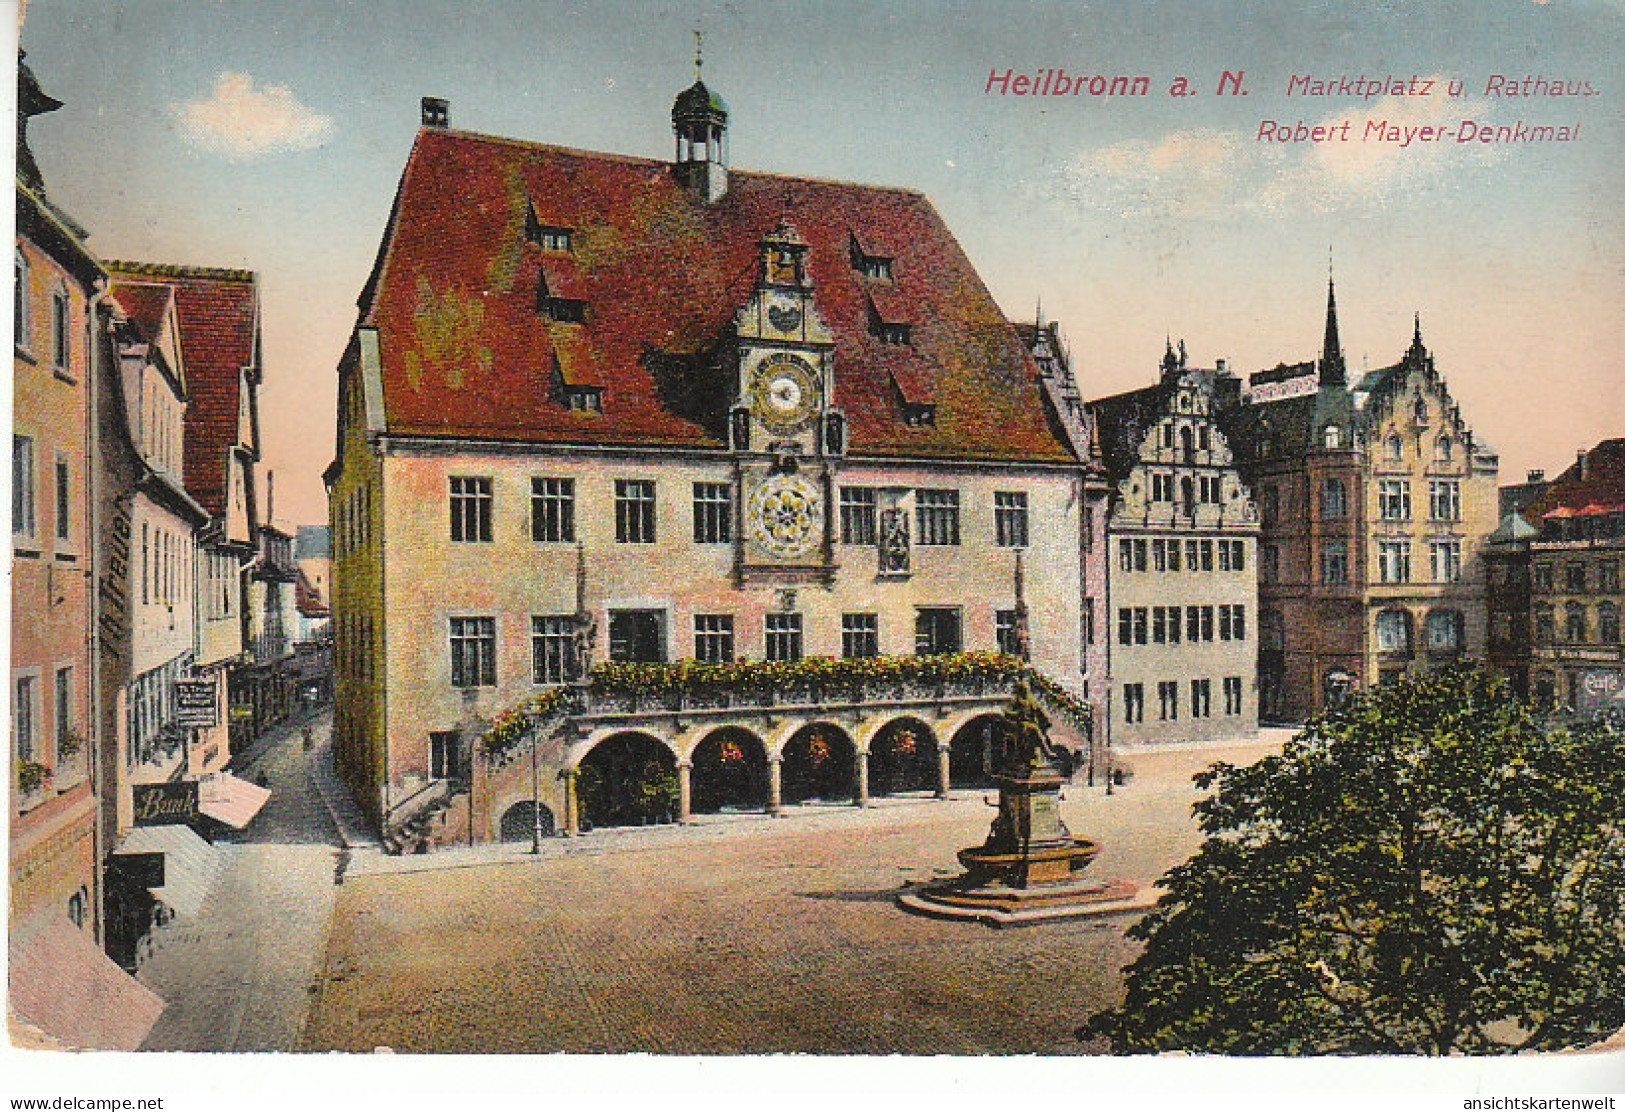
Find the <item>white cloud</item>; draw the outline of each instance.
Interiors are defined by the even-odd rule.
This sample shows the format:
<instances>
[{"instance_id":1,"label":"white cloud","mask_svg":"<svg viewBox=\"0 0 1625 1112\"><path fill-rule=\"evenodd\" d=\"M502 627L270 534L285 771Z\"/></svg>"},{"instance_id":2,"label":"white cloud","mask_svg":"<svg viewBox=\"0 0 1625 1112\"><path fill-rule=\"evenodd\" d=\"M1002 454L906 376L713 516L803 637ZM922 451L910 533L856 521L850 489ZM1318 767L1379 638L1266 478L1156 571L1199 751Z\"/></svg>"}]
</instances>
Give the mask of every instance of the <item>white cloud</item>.
<instances>
[{"instance_id":1,"label":"white cloud","mask_svg":"<svg viewBox=\"0 0 1625 1112\"><path fill-rule=\"evenodd\" d=\"M1080 154L1067 166L1065 188L1070 198L1124 216L1210 217L1227 212L1326 212L1381 204L1396 196L1453 188L1462 167L1504 157L1497 148L1477 143L1458 144L1453 133L1463 119L1485 119L1494 107L1478 99L1444 96L1445 79L1436 77L1433 96L1389 96L1368 105L1358 104L1314 118L1284 112L1278 123L1284 128L1324 126L1330 134L1348 136L1323 142L1282 143L1259 139L1257 125L1246 131L1203 129L1175 131L1153 140L1129 140ZM1396 126L1414 137L1409 145L1377 140L1376 135ZM1420 139L1424 127L1449 129L1452 134L1429 140Z\"/></svg>"},{"instance_id":2,"label":"white cloud","mask_svg":"<svg viewBox=\"0 0 1625 1112\"><path fill-rule=\"evenodd\" d=\"M288 87L277 85L256 86L253 78L248 74L229 72L221 74L209 96L169 106L184 136L195 146L236 159L246 159L281 151L311 149L325 144L334 132L333 120L300 103Z\"/></svg>"}]
</instances>

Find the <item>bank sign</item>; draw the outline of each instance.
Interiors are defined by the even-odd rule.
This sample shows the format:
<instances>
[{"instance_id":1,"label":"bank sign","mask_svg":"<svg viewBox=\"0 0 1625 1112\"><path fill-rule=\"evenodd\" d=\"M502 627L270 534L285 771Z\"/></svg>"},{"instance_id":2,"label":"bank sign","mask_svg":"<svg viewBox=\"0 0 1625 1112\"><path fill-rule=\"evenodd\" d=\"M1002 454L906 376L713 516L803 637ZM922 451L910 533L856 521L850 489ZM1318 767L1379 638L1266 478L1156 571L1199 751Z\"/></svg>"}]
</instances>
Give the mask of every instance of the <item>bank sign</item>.
<instances>
[{"instance_id":1,"label":"bank sign","mask_svg":"<svg viewBox=\"0 0 1625 1112\"><path fill-rule=\"evenodd\" d=\"M198 818L198 784L195 780L133 785L134 823L138 826L147 826L177 824L194 824Z\"/></svg>"},{"instance_id":2,"label":"bank sign","mask_svg":"<svg viewBox=\"0 0 1625 1112\"><path fill-rule=\"evenodd\" d=\"M1589 716L1612 706L1625 711L1625 673L1615 670L1592 669L1581 673L1576 690L1576 712Z\"/></svg>"}]
</instances>

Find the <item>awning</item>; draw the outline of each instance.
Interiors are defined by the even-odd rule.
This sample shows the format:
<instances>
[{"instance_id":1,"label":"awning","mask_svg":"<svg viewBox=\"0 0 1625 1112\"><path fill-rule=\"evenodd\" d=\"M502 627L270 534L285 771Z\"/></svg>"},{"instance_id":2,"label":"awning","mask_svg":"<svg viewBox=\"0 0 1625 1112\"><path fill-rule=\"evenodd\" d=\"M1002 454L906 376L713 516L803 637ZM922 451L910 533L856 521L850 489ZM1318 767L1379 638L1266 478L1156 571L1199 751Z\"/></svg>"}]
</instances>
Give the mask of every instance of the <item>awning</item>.
<instances>
[{"instance_id":1,"label":"awning","mask_svg":"<svg viewBox=\"0 0 1625 1112\"><path fill-rule=\"evenodd\" d=\"M242 829L258 814L270 797L270 791L226 772L219 772L202 777L199 783L199 809L201 813L235 829Z\"/></svg>"},{"instance_id":2,"label":"awning","mask_svg":"<svg viewBox=\"0 0 1625 1112\"><path fill-rule=\"evenodd\" d=\"M13 936L9 949L10 1009L31 1026L63 1046L76 1050L136 1051L164 1009L164 1001L125 972L98 948L91 936L63 917L54 919L23 939Z\"/></svg>"},{"instance_id":3,"label":"awning","mask_svg":"<svg viewBox=\"0 0 1625 1112\"><path fill-rule=\"evenodd\" d=\"M149 888L150 893L180 916L189 917L198 914L218 879L224 863L211 845L186 825L173 824L133 827L114 852L114 856L157 853L163 855L164 885Z\"/></svg>"}]
</instances>

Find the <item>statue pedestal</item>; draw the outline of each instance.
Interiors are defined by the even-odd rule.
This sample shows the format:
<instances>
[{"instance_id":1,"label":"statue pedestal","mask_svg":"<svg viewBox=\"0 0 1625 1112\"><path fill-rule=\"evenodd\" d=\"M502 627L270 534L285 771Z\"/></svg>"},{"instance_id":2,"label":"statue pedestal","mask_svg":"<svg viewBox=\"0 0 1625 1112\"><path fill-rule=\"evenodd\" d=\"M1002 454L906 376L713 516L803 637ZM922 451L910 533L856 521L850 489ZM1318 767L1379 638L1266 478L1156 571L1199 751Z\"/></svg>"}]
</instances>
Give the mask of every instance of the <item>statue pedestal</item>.
<instances>
[{"instance_id":1,"label":"statue pedestal","mask_svg":"<svg viewBox=\"0 0 1625 1112\"><path fill-rule=\"evenodd\" d=\"M1072 836L1060 817L1058 805L1062 780L1052 769L1043 766L1000 778L999 812L984 844L959 851L958 857L966 871L958 878L905 893L898 902L908 911L935 917L976 921L995 926L1017 925L1144 907L1133 884L1085 881L1080 875L1100 850L1097 842Z\"/></svg>"}]
</instances>

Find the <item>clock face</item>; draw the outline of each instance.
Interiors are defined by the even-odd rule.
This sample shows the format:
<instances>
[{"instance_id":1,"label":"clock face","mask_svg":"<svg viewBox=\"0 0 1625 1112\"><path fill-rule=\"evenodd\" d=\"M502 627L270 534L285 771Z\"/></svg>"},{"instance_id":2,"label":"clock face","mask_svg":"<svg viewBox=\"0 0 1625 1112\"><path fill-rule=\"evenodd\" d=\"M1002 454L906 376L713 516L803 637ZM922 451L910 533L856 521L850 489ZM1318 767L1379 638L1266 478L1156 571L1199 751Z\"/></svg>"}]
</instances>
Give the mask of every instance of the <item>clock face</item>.
<instances>
[{"instance_id":1,"label":"clock face","mask_svg":"<svg viewBox=\"0 0 1625 1112\"><path fill-rule=\"evenodd\" d=\"M749 501L749 524L753 540L772 555L781 558L792 558L804 555L815 544L822 513L822 498L816 486L802 477L779 475L765 480L754 490Z\"/></svg>"},{"instance_id":2,"label":"clock face","mask_svg":"<svg viewBox=\"0 0 1625 1112\"><path fill-rule=\"evenodd\" d=\"M761 422L777 433L791 433L806 427L817 414L821 405L821 384L817 370L804 358L788 352L774 352L762 360L752 372L749 384L749 398L752 411Z\"/></svg>"}]
</instances>

